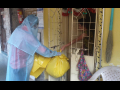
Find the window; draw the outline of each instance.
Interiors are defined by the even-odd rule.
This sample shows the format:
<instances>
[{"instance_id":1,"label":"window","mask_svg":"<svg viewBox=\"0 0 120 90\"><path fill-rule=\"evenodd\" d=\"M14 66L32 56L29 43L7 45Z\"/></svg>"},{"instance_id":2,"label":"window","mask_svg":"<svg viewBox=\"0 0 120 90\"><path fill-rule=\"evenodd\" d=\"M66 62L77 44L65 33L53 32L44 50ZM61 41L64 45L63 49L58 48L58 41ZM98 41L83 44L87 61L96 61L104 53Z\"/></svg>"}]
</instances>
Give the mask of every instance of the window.
<instances>
[{"instance_id":1,"label":"window","mask_svg":"<svg viewBox=\"0 0 120 90\"><path fill-rule=\"evenodd\" d=\"M79 14L74 14L75 11L76 9L73 9L74 12L73 13L73 36L72 38L74 39L79 37L85 33L84 38L83 38L75 43L75 44L72 45L72 48L79 48L81 49L79 53L79 55L82 49L87 49L84 51L84 55L93 56L94 50L94 46L95 30L95 24L96 20L95 22L96 17L96 13L91 12L91 10L89 10L86 8L83 9L85 10L81 9L77 9L77 10L76 12Z\"/></svg>"}]
</instances>

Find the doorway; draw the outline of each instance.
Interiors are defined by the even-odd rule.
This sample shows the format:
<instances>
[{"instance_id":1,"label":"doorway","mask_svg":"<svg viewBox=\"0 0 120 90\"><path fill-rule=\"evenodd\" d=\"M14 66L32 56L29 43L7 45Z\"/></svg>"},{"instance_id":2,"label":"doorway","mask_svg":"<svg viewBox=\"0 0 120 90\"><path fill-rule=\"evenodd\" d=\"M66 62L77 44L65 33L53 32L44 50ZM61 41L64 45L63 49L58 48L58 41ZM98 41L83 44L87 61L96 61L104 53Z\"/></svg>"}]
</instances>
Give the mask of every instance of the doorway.
<instances>
[{"instance_id":1,"label":"doorway","mask_svg":"<svg viewBox=\"0 0 120 90\"><path fill-rule=\"evenodd\" d=\"M96 37L96 26L97 26L96 22L96 18L97 8L72 8L72 12L70 12L68 16L62 16L62 12L63 8L49 8L48 11L48 33L49 39L48 37L49 43L49 48L53 50L58 50L63 46L67 44L73 40L77 38L84 33L88 34L82 39L71 45L66 48L63 52L70 60L69 61L71 67L69 71L67 72L67 76L65 75L64 74L65 80L74 80L72 81L78 80L78 68L76 68L76 66L80 57L81 49L85 49L84 54L86 62L87 63L89 68L90 68L91 73L93 73L95 68L94 65L95 64L94 62L96 58L96 53L95 49L97 40ZM58 81L58 80L53 78L54 77L49 76L49 80ZM83 25L84 28L83 29L79 28L79 24ZM86 33L84 30L85 26L87 28ZM54 46L56 46L56 48L54 49L50 48ZM76 50L78 50L78 52L76 55ZM59 80L62 80L62 76L61 78Z\"/></svg>"},{"instance_id":2,"label":"doorway","mask_svg":"<svg viewBox=\"0 0 120 90\"><path fill-rule=\"evenodd\" d=\"M70 75L70 81L75 81L73 80L79 81L78 77L79 73L79 71L77 67L77 65L79 61L81 55L81 51L85 52L84 53L85 60L89 69L91 73L94 73L95 67L94 68L95 64L95 62L94 64L96 58L95 51L96 53L95 49L97 40L96 39L96 30L97 32L96 28L97 24L96 21L97 15L96 17L97 12L97 8L72 8L72 12L70 16L69 17L69 18L71 22L70 37L71 41L77 39L75 40L79 40L78 41L70 46L69 49L71 53L71 58L70 62L71 66ZM83 38L79 39L80 37L85 37Z\"/></svg>"}]
</instances>

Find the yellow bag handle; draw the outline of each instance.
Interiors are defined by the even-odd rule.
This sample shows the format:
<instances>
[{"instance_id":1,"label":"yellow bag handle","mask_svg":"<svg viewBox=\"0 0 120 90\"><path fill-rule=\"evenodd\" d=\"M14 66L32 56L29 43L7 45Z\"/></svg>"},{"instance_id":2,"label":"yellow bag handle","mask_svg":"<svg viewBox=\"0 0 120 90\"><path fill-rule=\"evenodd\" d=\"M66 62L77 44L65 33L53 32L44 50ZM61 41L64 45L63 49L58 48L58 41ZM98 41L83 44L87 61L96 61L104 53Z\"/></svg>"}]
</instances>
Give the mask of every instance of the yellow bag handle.
<instances>
[{"instance_id":1,"label":"yellow bag handle","mask_svg":"<svg viewBox=\"0 0 120 90\"><path fill-rule=\"evenodd\" d=\"M61 50L57 50L57 52L63 52Z\"/></svg>"},{"instance_id":2,"label":"yellow bag handle","mask_svg":"<svg viewBox=\"0 0 120 90\"><path fill-rule=\"evenodd\" d=\"M60 51L61 53L61 50Z\"/></svg>"},{"instance_id":3,"label":"yellow bag handle","mask_svg":"<svg viewBox=\"0 0 120 90\"><path fill-rule=\"evenodd\" d=\"M63 54L60 56L59 57L59 58L62 57L66 58L66 60L70 60ZM63 52L60 50L58 50L58 52Z\"/></svg>"}]
</instances>

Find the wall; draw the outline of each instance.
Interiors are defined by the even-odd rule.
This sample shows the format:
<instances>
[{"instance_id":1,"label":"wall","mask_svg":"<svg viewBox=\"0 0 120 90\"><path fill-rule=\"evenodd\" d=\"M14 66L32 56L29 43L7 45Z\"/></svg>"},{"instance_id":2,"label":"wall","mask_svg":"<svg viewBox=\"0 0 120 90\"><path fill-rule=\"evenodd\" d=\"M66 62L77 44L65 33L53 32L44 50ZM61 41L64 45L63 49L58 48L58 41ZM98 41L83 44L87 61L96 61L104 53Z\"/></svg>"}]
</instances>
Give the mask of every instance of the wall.
<instances>
[{"instance_id":1,"label":"wall","mask_svg":"<svg viewBox=\"0 0 120 90\"><path fill-rule=\"evenodd\" d=\"M61 9L60 12L57 12L56 10L58 10L58 8L50 8L51 10L50 11L50 15L53 16L54 15L53 20L52 18L49 20L48 16L49 18L48 12L48 8L44 8L44 45L47 47L49 47L49 43L48 45L49 39L49 23L48 25L49 21L52 22L57 22L55 23L50 23L50 32L51 30L50 35L50 41L53 40L54 40L54 41L50 43L50 47L55 45L59 45L59 35L55 36L55 34L60 34L57 32L60 28L61 33L60 36L60 40L61 44L60 47L68 43L69 42L68 38L69 40L68 36L70 35L68 35L69 31L68 24L68 17L64 16L66 17L60 17L60 21L59 18L59 13L61 13ZM63 53L66 55L68 52L67 48ZM50 77L52 81L53 79L54 81L54 78ZM58 48L55 49L58 50L59 50L59 46ZM62 23L57 23L60 22L61 22L62 20ZM52 48L49 49L54 50ZM47 79L47 75L46 73L46 77ZM56 13L54 14L53 11L54 13L56 11ZM66 78L66 73L65 76Z\"/></svg>"},{"instance_id":2,"label":"wall","mask_svg":"<svg viewBox=\"0 0 120 90\"><path fill-rule=\"evenodd\" d=\"M11 34L10 21L10 15L9 8L4 8L4 19L3 17L4 21L4 28L6 32L6 40L7 42ZM10 48L8 47L10 47L8 43L7 46L7 55Z\"/></svg>"},{"instance_id":3,"label":"wall","mask_svg":"<svg viewBox=\"0 0 120 90\"><path fill-rule=\"evenodd\" d=\"M19 8L4 8L4 18L3 16L4 24L4 28L6 32L6 40L7 42L11 34L11 29L12 31L19 25L20 25L18 21L17 10ZM7 54L9 50L9 45L7 43ZM10 15L11 13L11 17ZM10 11L11 11L11 12L10 13ZM11 20L10 21L10 19L11 19Z\"/></svg>"},{"instance_id":4,"label":"wall","mask_svg":"<svg viewBox=\"0 0 120 90\"><path fill-rule=\"evenodd\" d=\"M44 44L47 48L48 46L48 8L44 8Z\"/></svg>"},{"instance_id":5,"label":"wall","mask_svg":"<svg viewBox=\"0 0 120 90\"><path fill-rule=\"evenodd\" d=\"M44 44L47 48L48 46L48 8L44 8ZM45 75L44 73L45 76L45 79L48 79L48 75L45 71Z\"/></svg>"},{"instance_id":6,"label":"wall","mask_svg":"<svg viewBox=\"0 0 120 90\"><path fill-rule=\"evenodd\" d=\"M119 49L120 43L120 38L119 40L120 36L120 8L115 8L114 13L113 28L113 48L112 55L110 63L107 64L105 60L105 57L106 53L105 55L106 50L106 46L107 40L109 29L110 16L111 12L111 8L105 8L105 15L104 19L105 17L104 24L103 38L103 42L102 55L102 66L104 67L105 66L109 66L111 64L116 65L114 66L120 65L120 47Z\"/></svg>"},{"instance_id":7,"label":"wall","mask_svg":"<svg viewBox=\"0 0 120 90\"><path fill-rule=\"evenodd\" d=\"M20 25L18 19L18 17L17 12L18 8L10 8L10 13L11 25L11 31L14 31L17 26Z\"/></svg>"},{"instance_id":8,"label":"wall","mask_svg":"<svg viewBox=\"0 0 120 90\"><path fill-rule=\"evenodd\" d=\"M1 19L2 21L1 14L1 10L0 13L0 54L1 52L1 28L2 30L1 25L2 27Z\"/></svg>"},{"instance_id":9,"label":"wall","mask_svg":"<svg viewBox=\"0 0 120 90\"><path fill-rule=\"evenodd\" d=\"M37 15L37 8L22 8L23 12L24 19L25 18L29 15L32 14Z\"/></svg>"}]
</instances>

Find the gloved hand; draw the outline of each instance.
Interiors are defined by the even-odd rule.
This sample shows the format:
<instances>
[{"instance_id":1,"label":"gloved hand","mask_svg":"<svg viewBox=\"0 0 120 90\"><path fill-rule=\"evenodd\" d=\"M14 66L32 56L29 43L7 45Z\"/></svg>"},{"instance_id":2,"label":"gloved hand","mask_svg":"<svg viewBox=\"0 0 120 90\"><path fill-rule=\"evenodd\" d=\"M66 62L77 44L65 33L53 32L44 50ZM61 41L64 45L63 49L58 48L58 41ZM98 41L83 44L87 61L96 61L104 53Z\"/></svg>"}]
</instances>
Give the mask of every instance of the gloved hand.
<instances>
[{"instance_id":1,"label":"gloved hand","mask_svg":"<svg viewBox=\"0 0 120 90\"><path fill-rule=\"evenodd\" d=\"M60 56L61 54L61 52L57 52L57 55Z\"/></svg>"}]
</instances>

